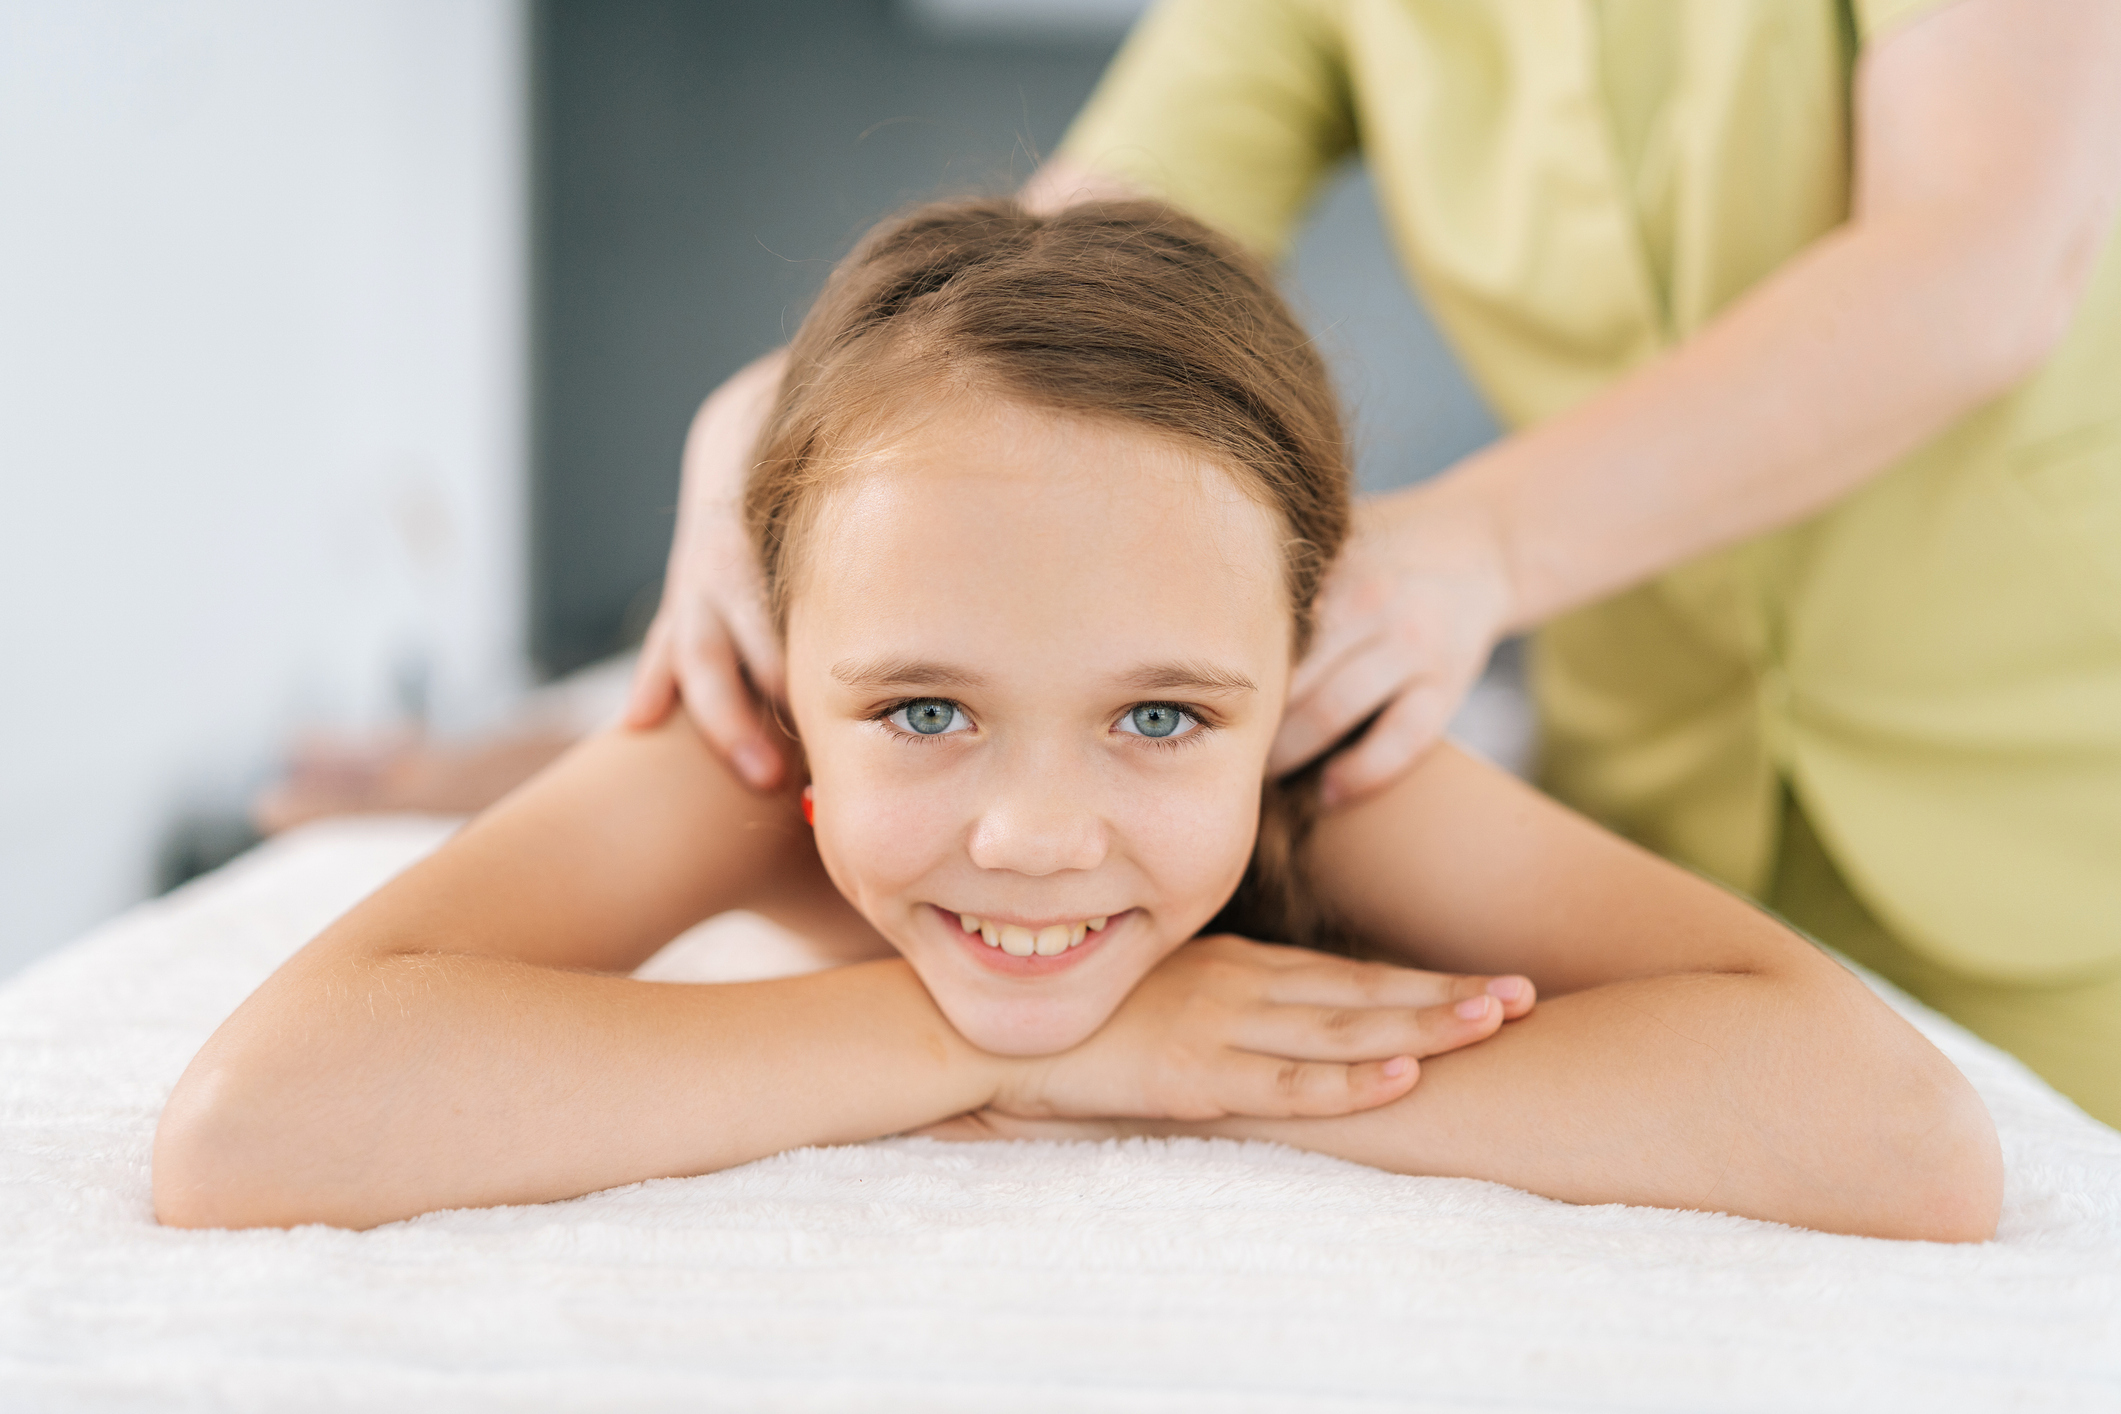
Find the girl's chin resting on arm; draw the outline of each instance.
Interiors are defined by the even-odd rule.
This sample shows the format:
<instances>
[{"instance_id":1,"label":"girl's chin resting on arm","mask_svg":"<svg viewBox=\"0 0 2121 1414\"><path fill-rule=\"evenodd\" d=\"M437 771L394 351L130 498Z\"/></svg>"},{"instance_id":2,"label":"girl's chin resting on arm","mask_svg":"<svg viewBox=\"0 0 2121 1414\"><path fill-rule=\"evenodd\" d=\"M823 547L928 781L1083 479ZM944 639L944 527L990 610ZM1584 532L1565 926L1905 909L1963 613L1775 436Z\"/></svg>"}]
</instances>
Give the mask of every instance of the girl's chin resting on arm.
<instances>
[{"instance_id":1,"label":"girl's chin resting on arm","mask_svg":"<svg viewBox=\"0 0 2121 1414\"><path fill-rule=\"evenodd\" d=\"M1704 1105L1695 1135L1672 1134L1667 1157L1700 1151L1725 1126L1729 1163L1714 1170L1680 1160L1661 1178L1654 1148L1627 1146L1632 1166L1615 1164L1610 1153L1566 1154L1545 1174L1512 1173L1479 1133L1523 1124L1542 1105L1534 1095L1494 1098L1499 1086L1543 1083L1524 1063L1549 1064L1534 1051L1577 1044L1571 1032L1645 1021L1635 1002L1582 994L1543 1001L1538 1012L1484 1040L1423 1062L1419 1081L1407 1094L1372 1110L1338 1117L1275 1119L1235 1116L1205 1122L1031 1117L989 1109L926 1126L919 1135L955 1142L1010 1140L1089 1142L1132 1137L1216 1137L1273 1141L1411 1175L1471 1177L1503 1182L1576 1204L1627 1203L1716 1212L1855 1236L1945 1242L1983 1242L1995 1237L2003 1194L2003 1165L1994 1125L1977 1092L1945 1056L1888 1012L1876 1030L1868 1083L1795 1104L1818 1122L1793 1126L1789 1114L1744 1116ZM1738 975L1656 980L1776 987L1789 995L1775 1004L1848 1009L1852 999L1884 1011L1843 969L1819 958L1839 978L1783 979ZM1625 1108L1627 1098L1587 1093L1580 1120Z\"/></svg>"}]
</instances>

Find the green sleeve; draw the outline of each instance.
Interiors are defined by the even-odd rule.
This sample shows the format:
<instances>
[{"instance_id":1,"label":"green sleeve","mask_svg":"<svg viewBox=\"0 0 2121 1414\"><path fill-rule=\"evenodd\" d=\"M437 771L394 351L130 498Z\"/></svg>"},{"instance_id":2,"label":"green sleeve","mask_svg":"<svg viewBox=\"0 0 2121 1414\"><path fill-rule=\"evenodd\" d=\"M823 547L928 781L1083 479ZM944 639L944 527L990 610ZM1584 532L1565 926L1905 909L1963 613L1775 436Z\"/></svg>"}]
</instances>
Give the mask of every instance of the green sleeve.
<instances>
[{"instance_id":1,"label":"green sleeve","mask_svg":"<svg viewBox=\"0 0 2121 1414\"><path fill-rule=\"evenodd\" d=\"M1324 175L1356 146L1356 129L1336 14L1329 0L1163 0L1138 25L1065 138L1060 151L1091 170L1124 179L1193 213L1271 259L1279 256Z\"/></svg>"}]
</instances>

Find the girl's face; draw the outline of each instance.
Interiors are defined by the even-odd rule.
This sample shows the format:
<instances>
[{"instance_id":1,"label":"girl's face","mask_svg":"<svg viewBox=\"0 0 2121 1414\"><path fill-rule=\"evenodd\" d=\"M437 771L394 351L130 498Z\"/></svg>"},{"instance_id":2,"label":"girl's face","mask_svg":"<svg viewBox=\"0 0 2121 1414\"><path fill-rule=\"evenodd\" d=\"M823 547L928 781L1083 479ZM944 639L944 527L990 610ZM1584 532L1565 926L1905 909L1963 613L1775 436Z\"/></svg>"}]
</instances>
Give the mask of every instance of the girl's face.
<instances>
[{"instance_id":1,"label":"girl's face","mask_svg":"<svg viewBox=\"0 0 2121 1414\"><path fill-rule=\"evenodd\" d=\"M1293 641L1278 520L1202 454L1134 428L990 403L956 402L862 456L817 509L793 583L787 629L788 696L812 771L817 847L840 890L910 962L953 1025L972 1042L998 1054L1038 1054L1067 1049L1096 1030L1149 969L1206 924L1241 880L1254 841L1265 761L1285 700Z\"/></svg>"}]
</instances>

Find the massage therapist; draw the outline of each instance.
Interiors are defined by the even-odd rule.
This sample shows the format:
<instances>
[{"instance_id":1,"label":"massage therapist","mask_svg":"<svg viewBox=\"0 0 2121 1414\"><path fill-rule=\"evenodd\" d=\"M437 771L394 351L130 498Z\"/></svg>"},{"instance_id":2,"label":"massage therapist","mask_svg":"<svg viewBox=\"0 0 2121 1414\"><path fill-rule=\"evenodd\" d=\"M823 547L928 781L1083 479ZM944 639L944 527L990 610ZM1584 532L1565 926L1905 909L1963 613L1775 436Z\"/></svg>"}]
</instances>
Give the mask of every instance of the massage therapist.
<instances>
[{"instance_id":1,"label":"massage therapist","mask_svg":"<svg viewBox=\"0 0 2121 1414\"><path fill-rule=\"evenodd\" d=\"M1407 276L1511 433L1437 478L1370 502L1362 532L1333 575L1275 754L1280 769L1310 760L1382 706L1382 716L1327 768L1328 801L1358 798L1395 776L1436 738L1500 637L1531 629L1544 787L1585 813L1753 897L2026 1061L2098 1118L2121 1125L2121 258L2113 235L2121 175L2121 5L2111 0L1165 0L1142 22L1025 198L1036 207L1137 190L1168 198L1269 256L1281 253L1328 173L1357 153L1367 165ZM694 420L670 573L629 711L635 724L657 720L677 697L748 780L767 786L786 769L739 672L777 693L779 668L733 503L781 365L776 355L724 384Z\"/></svg>"}]
</instances>

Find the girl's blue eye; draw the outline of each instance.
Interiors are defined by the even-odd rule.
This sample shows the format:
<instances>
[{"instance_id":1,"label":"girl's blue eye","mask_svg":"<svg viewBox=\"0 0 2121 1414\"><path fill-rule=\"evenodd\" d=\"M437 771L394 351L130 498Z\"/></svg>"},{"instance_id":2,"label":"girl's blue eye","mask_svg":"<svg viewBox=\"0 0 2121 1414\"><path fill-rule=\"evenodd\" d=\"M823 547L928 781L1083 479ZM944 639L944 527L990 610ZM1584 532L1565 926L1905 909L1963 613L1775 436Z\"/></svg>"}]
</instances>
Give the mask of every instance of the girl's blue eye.
<instances>
[{"instance_id":1,"label":"girl's blue eye","mask_svg":"<svg viewBox=\"0 0 2121 1414\"><path fill-rule=\"evenodd\" d=\"M1173 705L1152 703L1134 706L1121 720L1121 730L1155 739L1169 738L1192 730L1197 724L1188 713Z\"/></svg>"},{"instance_id":2,"label":"girl's blue eye","mask_svg":"<svg viewBox=\"0 0 2121 1414\"><path fill-rule=\"evenodd\" d=\"M891 714L892 721L907 731L926 736L940 735L960 723L963 715L954 703L940 699L924 699L905 704Z\"/></svg>"}]
</instances>

